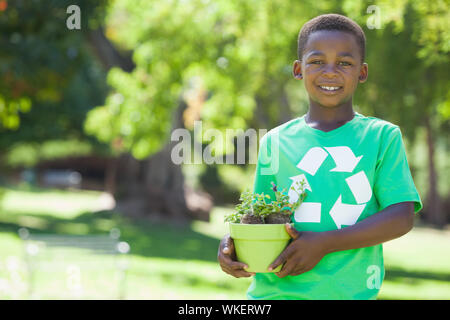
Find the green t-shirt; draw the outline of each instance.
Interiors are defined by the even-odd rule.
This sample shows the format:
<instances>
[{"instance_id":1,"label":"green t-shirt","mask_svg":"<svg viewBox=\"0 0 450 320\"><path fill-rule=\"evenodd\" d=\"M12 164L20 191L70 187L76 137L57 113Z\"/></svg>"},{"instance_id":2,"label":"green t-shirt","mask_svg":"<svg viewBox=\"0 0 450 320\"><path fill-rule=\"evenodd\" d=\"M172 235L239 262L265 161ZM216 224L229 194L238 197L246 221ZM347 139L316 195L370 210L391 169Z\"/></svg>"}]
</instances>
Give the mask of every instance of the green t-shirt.
<instances>
[{"instance_id":1,"label":"green t-shirt","mask_svg":"<svg viewBox=\"0 0 450 320\"><path fill-rule=\"evenodd\" d=\"M269 182L274 181L280 190L289 190L296 180L306 181L307 195L303 203L292 216L292 221L297 230L318 232L340 229L358 222L393 204L408 201L415 201L415 214L422 208L422 203L411 176L399 127L381 119L356 114L353 119L336 129L326 132L307 126L303 115L271 130L261 139L254 185L254 192L267 194L275 198ZM375 299L384 278L384 270L382 244L375 246L336 252L326 255L311 271L295 276L287 276L281 279L272 273L256 273L247 292L248 299ZM295 200L295 192L289 191L290 199Z\"/></svg>"}]
</instances>

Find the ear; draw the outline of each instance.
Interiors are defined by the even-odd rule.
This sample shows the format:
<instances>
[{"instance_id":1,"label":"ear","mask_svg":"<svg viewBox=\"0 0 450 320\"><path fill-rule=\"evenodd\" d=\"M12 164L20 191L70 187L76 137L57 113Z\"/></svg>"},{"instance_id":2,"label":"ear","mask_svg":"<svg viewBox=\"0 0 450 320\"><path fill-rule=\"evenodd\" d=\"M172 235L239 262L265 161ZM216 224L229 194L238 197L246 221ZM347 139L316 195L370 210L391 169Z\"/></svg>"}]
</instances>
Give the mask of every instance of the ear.
<instances>
[{"instance_id":1,"label":"ear","mask_svg":"<svg viewBox=\"0 0 450 320\"><path fill-rule=\"evenodd\" d=\"M360 70L359 77L359 82L362 83L366 82L368 75L368 65L367 63L363 63Z\"/></svg>"},{"instance_id":2,"label":"ear","mask_svg":"<svg viewBox=\"0 0 450 320\"><path fill-rule=\"evenodd\" d=\"M303 78L302 72L302 68L301 61L299 60L295 60L293 66L293 74L294 78L298 80L302 80Z\"/></svg>"}]
</instances>

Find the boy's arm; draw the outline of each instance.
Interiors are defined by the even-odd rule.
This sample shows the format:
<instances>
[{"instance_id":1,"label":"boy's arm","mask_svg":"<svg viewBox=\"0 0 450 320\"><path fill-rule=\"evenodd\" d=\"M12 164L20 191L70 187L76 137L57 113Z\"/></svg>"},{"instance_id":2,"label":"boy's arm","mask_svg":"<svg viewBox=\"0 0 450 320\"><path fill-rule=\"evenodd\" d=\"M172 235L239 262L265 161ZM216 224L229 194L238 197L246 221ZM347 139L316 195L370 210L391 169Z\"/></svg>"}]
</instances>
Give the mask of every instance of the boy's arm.
<instances>
[{"instance_id":1,"label":"boy's arm","mask_svg":"<svg viewBox=\"0 0 450 320\"><path fill-rule=\"evenodd\" d=\"M289 225L286 226L288 232L294 240L271 265L269 269L274 269L279 265L285 263L281 271L276 274L280 277L291 275L297 275L311 270L326 254L334 252L372 246L397 238L407 233L412 229L414 220L414 202L401 202L387 207L379 212L351 226L342 229L320 232L299 232Z\"/></svg>"},{"instance_id":2,"label":"boy's arm","mask_svg":"<svg viewBox=\"0 0 450 320\"><path fill-rule=\"evenodd\" d=\"M327 231L323 233L323 241L326 254L338 251L347 250L365 247L372 246L397 238L407 233L413 228L414 218L414 202L403 202L394 204L354 225L338 230Z\"/></svg>"}]
</instances>

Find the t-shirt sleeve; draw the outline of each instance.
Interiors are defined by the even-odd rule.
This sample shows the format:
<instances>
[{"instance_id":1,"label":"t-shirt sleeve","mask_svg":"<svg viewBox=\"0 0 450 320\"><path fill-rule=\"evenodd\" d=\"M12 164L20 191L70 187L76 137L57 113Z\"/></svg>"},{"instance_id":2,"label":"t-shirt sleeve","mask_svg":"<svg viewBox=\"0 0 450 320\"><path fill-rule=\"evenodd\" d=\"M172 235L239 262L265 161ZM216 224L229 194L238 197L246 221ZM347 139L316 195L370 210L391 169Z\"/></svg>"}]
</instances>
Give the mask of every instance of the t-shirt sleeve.
<instances>
[{"instance_id":1,"label":"t-shirt sleeve","mask_svg":"<svg viewBox=\"0 0 450 320\"><path fill-rule=\"evenodd\" d=\"M387 136L386 141L382 145L377 162L375 173L374 189L374 193L381 210L393 204L401 202L414 202L414 212L418 213L423 207L419 194L415 186L408 163L400 129L396 126Z\"/></svg>"},{"instance_id":2,"label":"t-shirt sleeve","mask_svg":"<svg viewBox=\"0 0 450 320\"><path fill-rule=\"evenodd\" d=\"M253 192L259 194L263 193L268 195L271 197L271 201L275 199L275 195L272 189L271 182L277 183L275 175L277 171L277 162L272 151L271 145L272 145L271 139L269 133L267 133L261 138L260 143L257 162L255 175Z\"/></svg>"}]
</instances>

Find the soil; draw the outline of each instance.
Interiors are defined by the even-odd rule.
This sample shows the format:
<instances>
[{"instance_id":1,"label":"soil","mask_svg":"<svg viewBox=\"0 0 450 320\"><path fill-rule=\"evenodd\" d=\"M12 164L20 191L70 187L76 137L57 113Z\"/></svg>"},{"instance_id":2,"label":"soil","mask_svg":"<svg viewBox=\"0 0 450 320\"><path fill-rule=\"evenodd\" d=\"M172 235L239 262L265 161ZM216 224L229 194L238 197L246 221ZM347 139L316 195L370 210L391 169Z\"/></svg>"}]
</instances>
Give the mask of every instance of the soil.
<instances>
[{"instance_id":1,"label":"soil","mask_svg":"<svg viewBox=\"0 0 450 320\"><path fill-rule=\"evenodd\" d=\"M291 218L290 215L285 214L278 212L279 213L274 213L267 216L266 216L264 220L262 217L253 215L253 214L248 213L243 216L240 223L243 224L283 224L290 223Z\"/></svg>"},{"instance_id":2,"label":"soil","mask_svg":"<svg viewBox=\"0 0 450 320\"><path fill-rule=\"evenodd\" d=\"M264 222L261 216L256 216L250 213L246 213L242 218L240 223L243 224L264 224Z\"/></svg>"},{"instance_id":3,"label":"soil","mask_svg":"<svg viewBox=\"0 0 450 320\"><path fill-rule=\"evenodd\" d=\"M265 223L268 224L283 224L290 223L291 221L291 216L287 214L284 214L279 212L267 216L265 219Z\"/></svg>"}]
</instances>

